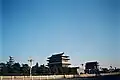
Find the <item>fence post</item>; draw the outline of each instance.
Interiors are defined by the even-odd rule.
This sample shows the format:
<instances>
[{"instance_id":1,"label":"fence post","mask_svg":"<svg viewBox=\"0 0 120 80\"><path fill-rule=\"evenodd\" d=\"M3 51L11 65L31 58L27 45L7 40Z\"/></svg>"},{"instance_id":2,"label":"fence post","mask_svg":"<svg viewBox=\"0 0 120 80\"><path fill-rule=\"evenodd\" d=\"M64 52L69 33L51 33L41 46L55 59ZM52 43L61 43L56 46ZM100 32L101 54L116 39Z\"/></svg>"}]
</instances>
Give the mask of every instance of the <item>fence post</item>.
<instances>
[{"instance_id":1,"label":"fence post","mask_svg":"<svg viewBox=\"0 0 120 80\"><path fill-rule=\"evenodd\" d=\"M12 76L12 80L14 80L14 76Z\"/></svg>"},{"instance_id":2,"label":"fence post","mask_svg":"<svg viewBox=\"0 0 120 80\"><path fill-rule=\"evenodd\" d=\"M2 76L1 75L1 80L2 80Z\"/></svg>"},{"instance_id":3,"label":"fence post","mask_svg":"<svg viewBox=\"0 0 120 80\"><path fill-rule=\"evenodd\" d=\"M41 80L41 77L39 75L39 80Z\"/></svg>"},{"instance_id":4,"label":"fence post","mask_svg":"<svg viewBox=\"0 0 120 80\"><path fill-rule=\"evenodd\" d=\"M23 80L24 80L24 76L23 75Z\"/></svg>"},{"instance_id":5,"label":"fence post","mask_svg":"<svg viewBox=\"0 0 120 80\"><path fill-rule=\"evenodd\" d=\"M48 80L48 74L47 76L47 80Z\"/></svg>"},{"instance_id":6,"label":"fence post","mask_svg":"<svg viewBox=\"0 0 120 80\"><path fill-rule=\"evenodd\" d=\"M56 79L56 76L54 74L54 79Z\"/></svg>"},{"instance_id":7,"label":"fence post","mask_svg":"<svg viewBox=\"0 0 120 80\"><path fill-rule=\"evenodd\" d=\"M32 79L33 80L33 76L32 77L31 75Z\"/></svg>"}]
</instances>

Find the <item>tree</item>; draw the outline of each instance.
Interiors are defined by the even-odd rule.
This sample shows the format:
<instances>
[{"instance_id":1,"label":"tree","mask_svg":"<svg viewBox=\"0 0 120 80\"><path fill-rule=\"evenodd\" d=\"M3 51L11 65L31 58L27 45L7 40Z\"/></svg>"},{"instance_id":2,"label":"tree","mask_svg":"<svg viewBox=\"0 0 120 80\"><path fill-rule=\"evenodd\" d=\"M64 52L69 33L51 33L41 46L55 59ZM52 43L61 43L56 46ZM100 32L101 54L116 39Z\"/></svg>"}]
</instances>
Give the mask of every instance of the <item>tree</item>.
<instances>
[{"instance_id":1,"label":"tree","mask_svg":"<svg viewBox=\"0 0 120 80\"><path fill-rule=\"evenodd\" d=\"M16 63L12 65L13 69L13 73L15 73L17 75L21 74L20 73L20 64L18 63Z\"/></svg>"},{"instance_id":2,"label":"tree","mask_svg":"<svg viewBox=\"0 0 120 80\"><path fill-rule=\"evenodd\" d=\"M112 69L112 66L110 66L110 69Z\"/></svg>"},{"instance_id":3,"label":"tree","mask_svg":"<svg viewBox=\"0 0 120 80\"><path fill-rule=\"evenodd\" d=\"M29 64L22 64L21 71L21 72L25 77L25 75L29 75L30 73L29 74L30 70L29 72L30 68L28 65Z\"/></svg>"},{"instance_id":4,"label":"tree","mask_svg":"<svg viewBox=\"0 0 120 80\"><path fill-rule=\"evenodd\" d=\"M12 56L9 56L9 61L6 63L10 66L12 66L14 63L15 62Z\"/></svg>"},{"instance_id":5,"label":"tree","mask_svg":"<svg viewBox=\"0 0 120 80\"><path fill-rule=\"evenodd\" d=\"M7 67L8 74L9 73L13 73L13 69L14 61L13 57L9 56L9 60L6 65Z\"/></svg>"},{"instance_id":6,"label":"tree","mask_svg":"<svg viewBox=\"0 0 120 80\"><path fill-rule=\"evenodd\" d=\"M38 74L48 74L49 72L49 68L47 67L43 64L44 65L40 65L39 69L36 71L40 73Z\"/></svg>"},{"instance_id":7,"label":"tree","mask_svg":"<svg viewBox=\"0 0 120 80\"><path fill-rule=\"evenodd\" d=\"M5 63L0 63L0 75L5 75L7 72L7 68Z\"/></svg>"},{"instance_id":8,"label":"tree","mask_svg":"<svg viewBox=\"0 0 120 80\"><path fill-rule=\"evenodd\" d=\"M38 71L39 67L37 62L36 65L32 67L32 73L33 75L37 75L38 73Z\"/></svg>"}]
</instances>

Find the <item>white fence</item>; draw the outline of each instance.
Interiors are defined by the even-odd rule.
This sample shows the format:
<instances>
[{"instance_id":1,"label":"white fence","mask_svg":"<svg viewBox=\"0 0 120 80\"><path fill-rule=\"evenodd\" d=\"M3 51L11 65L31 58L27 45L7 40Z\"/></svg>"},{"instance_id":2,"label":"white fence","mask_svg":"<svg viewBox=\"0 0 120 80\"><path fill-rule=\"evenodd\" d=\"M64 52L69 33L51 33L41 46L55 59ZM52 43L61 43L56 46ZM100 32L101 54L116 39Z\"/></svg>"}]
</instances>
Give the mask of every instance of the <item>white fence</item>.
<instances>
[{"instance_id":1,"label":"white fence","mask_svg":"<svg viewBox=\"0 0 120 80\"><path fill-rule=\"evenodd\" d=\"M32 77L28 76L0 76L0 80L54 80L57 79L55 80L60 79L67 78L80 77L91 77L96 75L94 74L82 74L80 75L52 75L38 76L30 76ZM113 75L120 74L120 72L117 73L117 72L113 73L107 73L99 74L102 76L109 75Z\"/></svg>"},{"instance_id":2,"label":"white fence","mask_svg":"<svg viewBox=\"0 0 120 80\"><path fill-rule=\"evenodd\" d=\"M75 76L73 75L48 75L44 76L30 76L32 77L28 76L0 76L0 80L51 80L58 79L67 78L71 78Z\"/></svg>"}]
</instances>

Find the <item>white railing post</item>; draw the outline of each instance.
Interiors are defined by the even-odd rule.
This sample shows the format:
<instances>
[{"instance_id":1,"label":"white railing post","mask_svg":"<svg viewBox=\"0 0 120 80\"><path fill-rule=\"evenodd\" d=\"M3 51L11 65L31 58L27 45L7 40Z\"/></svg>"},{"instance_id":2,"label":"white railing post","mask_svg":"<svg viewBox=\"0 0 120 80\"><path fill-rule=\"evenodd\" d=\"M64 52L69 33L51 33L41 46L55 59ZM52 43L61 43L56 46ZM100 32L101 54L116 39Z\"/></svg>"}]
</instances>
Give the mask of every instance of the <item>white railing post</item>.
<instances>
[{"instance_id":1,"label":"white railing post","mask_svg":"<svg viewBox=\"0 0 120 80\"><path fill-rule=\"evenodd\" d=\"M41 80L41 77L39 75L39 80Z\"/></svg>"},{"instance_id":2,"label":"white railing post","mask_svg":"<svg viewBox=\"0 0 120 80\"><path fill-rule=\"evenodd\" d=\"M24 76L23 75L23 80L24 80Z\"/></svg>"},{"instance_id":3,"label":"white railing post","mask_svg":"<svg viewBox=\"0 0 120 80\"><path fill-rule=\"evenodd\" d=\"M1 80L4 78L2 77L1 75Z\"/></svg>"},{"instance_id":4,"label":"white railing post","mask_svg":"<svg viewBox=\"0 0 120 80\"><path fill-rule=\"evenodd\" d=\"M32 79L33 80L33 76L32 77L31 75Z\"/></svg>"},{"instance_id":5,"label":"white railing post","mask_svg":"<svg viewBox=\"0 0 120 80\"><path fill-rule=\"evenodd\" d=\"M49 79L49 76L47 74L47 80Z\"/></svg>"},{"instance_id":6,"label":"white railing post","mask_svg":"<svg viewBox=\"0 0 120 80\"><path fill-rule=\"evenodd\" d=\"M14 76L12 76L12 80L14 80Z\"/></svg>"}]
</instances>

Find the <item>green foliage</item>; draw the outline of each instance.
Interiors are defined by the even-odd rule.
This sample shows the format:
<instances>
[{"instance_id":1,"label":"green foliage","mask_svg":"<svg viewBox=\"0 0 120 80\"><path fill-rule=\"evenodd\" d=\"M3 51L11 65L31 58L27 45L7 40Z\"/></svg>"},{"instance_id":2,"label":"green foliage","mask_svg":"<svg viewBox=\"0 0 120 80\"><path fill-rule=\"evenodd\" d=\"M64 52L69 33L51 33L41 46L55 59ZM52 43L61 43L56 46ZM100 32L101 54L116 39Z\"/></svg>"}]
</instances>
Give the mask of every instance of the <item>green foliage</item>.
<instances>
[{"instance_id":1,"label":"green foliage","mask_svg":"<svg viewBox=\"0 0 120 80\"><path fill-rule=\"evenodd\" d=\"M22 64L21 71L22 75L29 75L30 67L29 68L28 64Z\"/></svg>"},{"instance_id":2,"label":"green foliage","mask_svg":"<svg viewBox=\"0 0 120 80\"><path fill-rule=\"evenodd\" d=\"M0 75L4 75L8 73L6 64L4 63L0 63Z\"/></svg>"}]
</instances>

